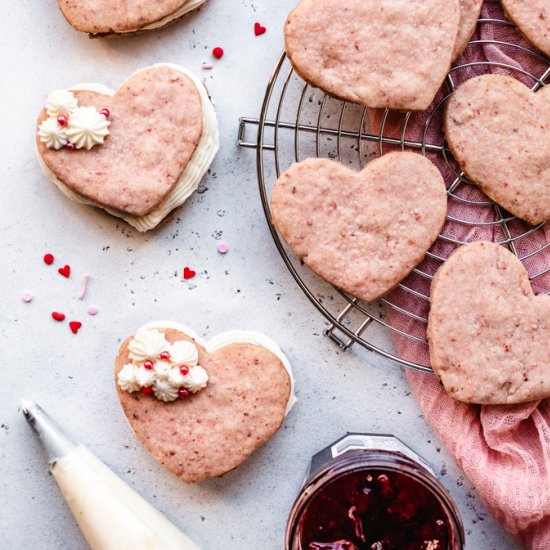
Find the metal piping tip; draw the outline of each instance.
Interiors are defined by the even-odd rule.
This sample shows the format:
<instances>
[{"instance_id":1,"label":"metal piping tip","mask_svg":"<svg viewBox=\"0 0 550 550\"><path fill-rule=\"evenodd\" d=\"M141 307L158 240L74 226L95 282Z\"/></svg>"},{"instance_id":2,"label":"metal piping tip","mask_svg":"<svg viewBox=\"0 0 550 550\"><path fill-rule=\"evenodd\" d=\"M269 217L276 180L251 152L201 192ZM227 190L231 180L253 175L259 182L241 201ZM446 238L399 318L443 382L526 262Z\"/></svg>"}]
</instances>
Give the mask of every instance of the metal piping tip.
<instances>
[{"instance_id":1,"label":"metal piping tip","mask_svg":"<svg viewBox=\"0 0 550 550\"><path fill-rule=\"evenodd\" d=\"M52 465L59 459L66 455L69 451L77 445L73 440L66 436L64 432L50 416L38 405L34 402L26 399L21 399L21 410L27 421L33 430L38 436L40 441L46 452L49 463Z\"/></svg>"}]
</instances>

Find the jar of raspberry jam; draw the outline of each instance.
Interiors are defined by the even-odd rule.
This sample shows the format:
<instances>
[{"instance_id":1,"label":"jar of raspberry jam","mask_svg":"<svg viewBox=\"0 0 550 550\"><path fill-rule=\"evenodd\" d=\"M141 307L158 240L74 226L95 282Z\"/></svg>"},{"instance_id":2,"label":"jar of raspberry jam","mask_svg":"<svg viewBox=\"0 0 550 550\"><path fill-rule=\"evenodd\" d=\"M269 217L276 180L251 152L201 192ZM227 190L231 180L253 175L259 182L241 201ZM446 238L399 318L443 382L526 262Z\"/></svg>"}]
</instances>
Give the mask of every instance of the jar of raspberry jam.
<instances>
[{"instance_id":1,"label":"jar of raspberry jam","mask_svg":"<svg viewBox=\"0 0 550 550\"><path fill-rule=\"evenodd\" d=\"M394 436L363 434L348 434L314 456L304 485L291 511L286 530L286 550L460 550L464 548L464 531L457 508L426 462L411 449Z\"/></svg>"}]
</instances>

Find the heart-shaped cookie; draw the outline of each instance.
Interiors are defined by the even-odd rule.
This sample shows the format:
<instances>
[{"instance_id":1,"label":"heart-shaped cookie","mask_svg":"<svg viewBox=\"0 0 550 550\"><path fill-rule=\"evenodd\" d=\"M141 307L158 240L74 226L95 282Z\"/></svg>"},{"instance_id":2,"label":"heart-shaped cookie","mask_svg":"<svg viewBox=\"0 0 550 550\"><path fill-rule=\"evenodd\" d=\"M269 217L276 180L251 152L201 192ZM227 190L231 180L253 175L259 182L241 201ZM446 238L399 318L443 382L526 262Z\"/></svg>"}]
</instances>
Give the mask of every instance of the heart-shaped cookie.
<instances>
[{"instance_id":1,"label":"heart-shaped cookie","mask_svg":"<svg viewBox=\"0 0 550 550\"><path fill-rule=\"evenodd\" d=\"M432 283L428 333L432 368L440 378L447 392L455 399L469 403L488 404L509 404L525 402L550 397L550 296L534 294L530 284L528 273L516 257L500 245L481 241L458 248L438 271Z\"/></svg>"},{"instance_id":2,"label":"heart-shaped cookie","mask_svg":"<svg viewBox=\"0 0 550 550\"><path fill-rule=\"evenodd\" d=\"M383 107L402 110L425 110L432 102L450 67L459 27L459 0L425 0L418 2L407 0L302 0L288 17L285 27L286 51L295 70L307 81L334 96L370 107Z\"/></svg>"},{"instance_id":3,"label":"heart-shaped cookie","mask_svg":"<svg viewBox=\"0 0 550 550\"><path fill-rule=\"evenodd\" d=\"M550 5L547 0L501 0L501 3L508 18L511 19L530 42L543 52L550 56Z\"/></svg>"},{"instance_id":4,"label":"heart-shaped cookie","mask_svg":"<svg viewBox=\"0 0 550 550\"><path fill-rule=\"evenodd\" d=\"M448 102L445 118L445 134L450 147L465 174L485 192L494 201L516 216L534 225L550 219L550 142L547 135L550 130L550 89L544 88L535 93L514 78L501 75L484 75L467 81L457 89Z\"/></svg>"},{"instance_id":5,"label":"heart-shaped cookie","mask_svg":"<svg viewBox=\"0 0 550 550\"><path fill-rule=\"evenodd\" d=\"M115 372L117 391L125 414L137 437L154 457L184 481L190 483L221 475L237 467L277 431L294 402L292 373L288 361L278 346L266 336L255 332L228 332L206 342L189 329L178 324L169 322L149 323L122 344L116 361Z\"/></svg>"},{"instance_id":6,"label":"heart-shaped cookie","mask_svg":"<svg viewBox=\"0 0 550 550\"><path fill-rule=\"evenodd\" d=\"M101 207L122 218L142 232L153 228L172 210L183 203L193 193L217 152L219 142L216 117L204 87L196 77L184 69L175 65L161 64L138 71L125 82L116 93L103 86L86 84L74 87L71 91L80 107L93 107L108 114L110 135L91 149L49 148L38 134L36 140L39 160L43 169L64 194L77 201ZM38 119L39 128L49 115L44 108Z\"/></svg>"},{"instance_id":7,"label":"heart-shaped cookie","mask_svg":"<svg viewBox=\"0 0 550 550\"><path fill-rule=\"evenodd\" d=\"M160 28L172 23L187 13L201 6L207 0L98 0L84 2L77 0L58 0L59 7L65 18L76 30L94 35L124 34Z\"/></svg>"},{"instance_id":8,"label":"heart-shaped cookie","mask_svg":"<svg viewBox=\"0 0 550 550\"><path fill-rule=\"evenodd\" d=\"M370 163L360 173L331 160L311 158L291 166L278 180L273 190L271 201L273 222L293 251L315 272L330 283L363 300L371 301L389 292L419 263L438 236L446 219L447 197L442 175L430 161L418 154L405 152L395 152L383 156Z\"/></svg>"}]
</instances>

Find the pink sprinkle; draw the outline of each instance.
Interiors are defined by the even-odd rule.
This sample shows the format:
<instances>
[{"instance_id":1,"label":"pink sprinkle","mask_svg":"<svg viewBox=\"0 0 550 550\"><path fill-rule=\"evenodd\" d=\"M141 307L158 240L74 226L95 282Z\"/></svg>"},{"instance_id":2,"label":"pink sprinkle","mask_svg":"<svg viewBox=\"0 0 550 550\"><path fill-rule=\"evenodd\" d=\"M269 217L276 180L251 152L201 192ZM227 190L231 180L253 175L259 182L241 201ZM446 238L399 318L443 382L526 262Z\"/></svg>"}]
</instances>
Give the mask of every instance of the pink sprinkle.
<instances>
[{"instance_id":1,"label":"pink sprinkle","mask_svg":"<svg viewBox=\"0 0 550 550\"><path fill-rule=\"evenodd\" d=\"M87 291L87 286L89 278L89 275L85 273L84 277L80 293L78 297L81 301L85 296Z\"/></svg>"},{"instance_id":2,"label":"pink sprinkle","mask_svg":"<svg viewBox=\"0 0 550 550\"><path fill-rule=\"evenodd\" d=\"M213 68L213 65L210 63L203 63L202 65L202 69L205 70L209 70Z\"/></svg>"},{"instance_id":3,"label":"pink sprinkle","mask_svg":"<svg viewBox=\"0 0 550 550\"><path fill-rule=\"evenodd\" d=\"M94 316L98 313L98 309L97 306L93 305L89 305L87 309L87 313L93 316Z\"/></svg>"},{"instance_id":4,"label":"pink sprinkle","mask_svg":"<svg viewBox=\"0 0 550 550\"><path fill-rule=\"evenodd\" d=\"M217 248L218 252L221 254L225 254L227 253L229 249L228 245L224 244L225 243L220 243Z\"/></svg>"},{"instance_id":5,"label":"pink sprinkle","mask_svg":"<svg viewBox=\"0 0 550 550\"><path fill-rule=\"evenodd\" d=\"M31 302L33 298L33 294L30 292L25 292L22 297L23 301L27 303Z\"/></svg>"}]
</instances>

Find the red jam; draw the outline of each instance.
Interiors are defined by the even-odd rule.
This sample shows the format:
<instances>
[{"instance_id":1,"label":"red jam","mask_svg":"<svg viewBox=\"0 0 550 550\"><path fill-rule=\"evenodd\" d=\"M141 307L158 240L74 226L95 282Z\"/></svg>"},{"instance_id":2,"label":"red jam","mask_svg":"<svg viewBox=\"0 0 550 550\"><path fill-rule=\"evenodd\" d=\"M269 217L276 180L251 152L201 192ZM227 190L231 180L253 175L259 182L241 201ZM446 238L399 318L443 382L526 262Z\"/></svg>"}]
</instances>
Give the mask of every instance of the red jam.
<instances>
[{"instance_id":1,"label":"red jam","mask_svg":"<svg viewBox=\"0 0 550 550\"><path fill-rule=\"evenodd\" d=\"M322 487L310 502L302 517L301 524L301 549L306 550L449 550L451 539L449 520L440 502L427 488L410 476L396 472L375 470L349 472Z\"/></svg>"}]
</instances>

